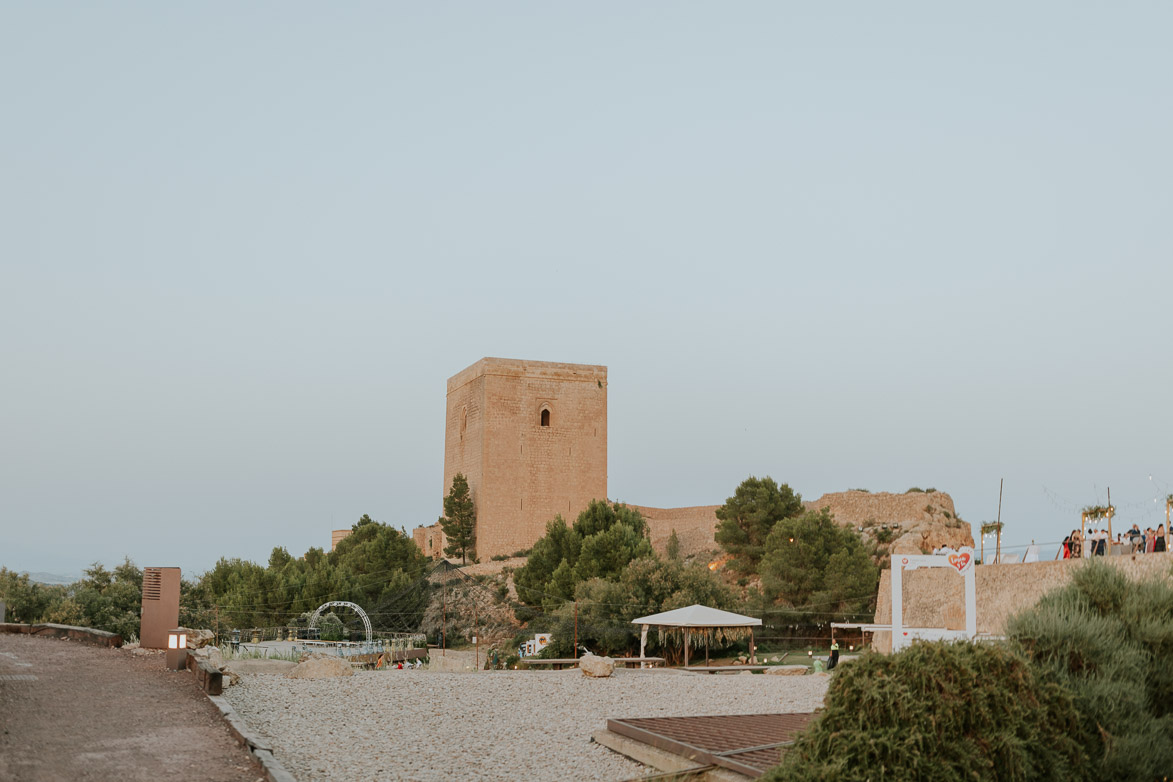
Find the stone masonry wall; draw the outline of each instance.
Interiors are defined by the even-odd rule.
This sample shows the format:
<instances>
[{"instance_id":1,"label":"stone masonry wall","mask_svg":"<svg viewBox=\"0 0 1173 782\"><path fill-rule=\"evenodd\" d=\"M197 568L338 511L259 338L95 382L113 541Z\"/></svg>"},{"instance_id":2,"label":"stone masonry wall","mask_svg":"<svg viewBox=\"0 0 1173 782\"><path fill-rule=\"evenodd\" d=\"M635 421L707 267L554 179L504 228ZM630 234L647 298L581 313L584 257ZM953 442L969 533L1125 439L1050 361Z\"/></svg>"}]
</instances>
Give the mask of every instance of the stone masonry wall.
<instances>
[{"instance_id":1,"label":"stone masonry wall","mask_svg":"<svg viewBox=\"0 0 1173 782\"><path fill-rule=\"evenodd\" d=\"M446 545L446 539L438 522L426 527L418 527L412 530L413 540L424 554L435 560L443 558L443 550Z\"/></svg>"},{"instance_id":2,"label":"stone masonry wall","mask_svg":"<svg viewBox=\"0 0 1173 782\"><path fill-rule=\"evenodd\" d=\"M1076 568L1085 566L1088 560L1071 559L1042 562L976 566L975 577L978 633L1004 635L1007 618L1035 604L1044 594L1066 584ZM919 627L960 627L964 614L964 580L949 568L931 568L905 572L903 579L904 625ZM1121 569L1133 580L1162 576L1172 579L1173 551L1157 554L1112 556L1096 558ZM891 624L891 570L885 569L881 575L875 620L876 624ZM876 632L875 648L886 653L891 647L890 631Z\"/></svg>"},{"instance_id":3,"label":"stone masonry wall","mask_svg":"<svg viewBox=\"0 0 1173 782\"><path fill-rule=\"evenodd\" d=\"M454 475L461 471L468 479L477 513L477 556L482 559L530 548L543 534L548 521L559 515L569 522L594 499L605 499L607 483L607 370L602 366L485 358L448 380L444 478L444 495L449 492ZM543 411L549 412L549 426L541 426Z\"/></svg>"},{"instance_id":4,"label":"stone masonry wall","mask_svg":"<svg viewBox=\"0 0 1173 782\"><path fill-rule=\"evenodd\" d=\"M717 522L715 512L720 506L700 506L665 509L646 506L628 505L640 512L648 523L650 539L654 548L659 555L665 555L668 540L674 530L676 531L682 556L690 556L710 551L717 548L714 538L714 533Z\"/></svg>"}]
</instances>

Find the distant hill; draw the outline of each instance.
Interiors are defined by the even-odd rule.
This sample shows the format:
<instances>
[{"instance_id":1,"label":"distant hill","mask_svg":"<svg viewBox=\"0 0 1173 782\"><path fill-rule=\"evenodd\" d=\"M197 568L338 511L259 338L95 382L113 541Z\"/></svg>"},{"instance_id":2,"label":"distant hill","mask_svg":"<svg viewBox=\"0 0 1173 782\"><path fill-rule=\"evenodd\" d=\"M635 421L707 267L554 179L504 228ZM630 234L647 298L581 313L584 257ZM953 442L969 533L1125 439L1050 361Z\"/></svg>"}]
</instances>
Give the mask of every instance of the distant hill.
<instances>
[{"instance_id":1,"label":"distant hill","mask_svg":"<svg viewBox=\"0 0 1173 782\"><path fill-rule=\"evenodd\" d=\"M29 572L27 574L32 582L47 585L68 585L80 580L80 576L70 577L44 572Z\"/></svg>"}]
</instances>

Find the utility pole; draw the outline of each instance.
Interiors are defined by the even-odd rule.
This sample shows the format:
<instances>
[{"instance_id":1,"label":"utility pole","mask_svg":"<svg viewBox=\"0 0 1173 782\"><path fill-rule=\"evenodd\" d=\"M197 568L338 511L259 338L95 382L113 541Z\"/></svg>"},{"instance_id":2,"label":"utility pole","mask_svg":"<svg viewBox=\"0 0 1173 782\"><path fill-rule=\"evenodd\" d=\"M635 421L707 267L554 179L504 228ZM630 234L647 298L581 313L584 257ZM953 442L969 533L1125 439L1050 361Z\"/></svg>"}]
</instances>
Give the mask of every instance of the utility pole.
<instances>
[{"instance_id":1,"label":"utility pole","mask_svg":"<svg viewBox=\"0 0 1173 782\"><path fill-rule=\"evenodd\" d=\"M1000 564L1001 528L1002 530L1001 519L1001 511L1003 491L1004 478L1000 478L999 501L997 519L998 527L997 531L996 552L995 562Z\"/></svg>"}]
</instances>

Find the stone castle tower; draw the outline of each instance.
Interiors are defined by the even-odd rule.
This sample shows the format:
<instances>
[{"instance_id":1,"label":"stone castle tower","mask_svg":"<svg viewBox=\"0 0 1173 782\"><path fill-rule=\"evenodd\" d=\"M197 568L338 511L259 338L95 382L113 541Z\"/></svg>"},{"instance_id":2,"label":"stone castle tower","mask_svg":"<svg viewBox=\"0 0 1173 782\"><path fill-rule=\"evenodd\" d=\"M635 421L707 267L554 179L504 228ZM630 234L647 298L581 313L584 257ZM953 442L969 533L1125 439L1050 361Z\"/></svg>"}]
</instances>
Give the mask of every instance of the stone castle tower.
<instances>
[{"instance_id":1,"label":"stone castle tower","mask_svg":"<svg viewBox=\"0 0 1173 782\"><path fill-rule=\"evenodd\" d=\"M593 499L607 499L607 369L603 366L488 358L484 358L447 380L447 396L443 496L450 491L454 475L462 472L468 480L477 513L477 556L482 560L528 548L544 534L546 523L558 515L571 522ZM425 536L418 541L425 552L439 556L441 543Z\"/></svg>"}]
</instances>

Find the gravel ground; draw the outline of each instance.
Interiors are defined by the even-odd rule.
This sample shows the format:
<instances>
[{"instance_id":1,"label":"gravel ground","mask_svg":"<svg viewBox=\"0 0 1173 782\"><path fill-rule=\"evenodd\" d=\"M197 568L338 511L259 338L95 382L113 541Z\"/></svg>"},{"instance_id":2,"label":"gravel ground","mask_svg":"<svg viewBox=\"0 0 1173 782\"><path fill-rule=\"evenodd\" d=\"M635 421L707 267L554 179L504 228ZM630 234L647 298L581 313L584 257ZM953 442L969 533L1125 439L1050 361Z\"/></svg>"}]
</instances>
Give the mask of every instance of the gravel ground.
<instances>
[{"instance_id":1,"label":"gravel ground","mask_svg":"<svg viewBox=\"0 0 1173 782\"><path fill-rule=\"evenodd\" d=\"M352 677L312 680L260 674L245 675L241 684L226 690L224 694L253 730L271 739L277 759L300 781L376 779L433 780L466 779L495 780L538 779L627 780L653 771L590 741L592 732L605 727L606 718L804 712L821 707L829 676L701 675L668 670L619 670L609 679L588 679L575 669L562 671L504 671L471 674L415 670L358 673Z\"/></svg>"}]
</instances>

